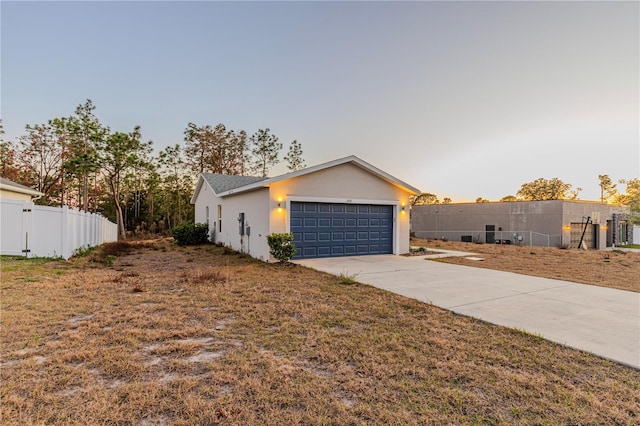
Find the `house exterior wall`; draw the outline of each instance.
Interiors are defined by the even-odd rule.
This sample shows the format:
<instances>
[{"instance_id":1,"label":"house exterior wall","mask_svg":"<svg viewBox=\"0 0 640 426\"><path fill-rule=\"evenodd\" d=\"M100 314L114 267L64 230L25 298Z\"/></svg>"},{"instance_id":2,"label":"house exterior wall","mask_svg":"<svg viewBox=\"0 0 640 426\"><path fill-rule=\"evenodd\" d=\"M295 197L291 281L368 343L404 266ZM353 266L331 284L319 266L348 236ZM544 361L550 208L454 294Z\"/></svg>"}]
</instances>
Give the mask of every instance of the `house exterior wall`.
<instances>
[{"instance_id":1,"label":"house exterior wall","mask_svg":"<svg viewBox=\"0 0 640 426\"><path fill-rule=\"evenodd\" d=\"M417 238L443 238L459 241L470 236L473 242L485 243L487 239L486 225L493 225L495 229L495 239L508 240L510 243L528 245L555 246L570 245L570 223L580 223L595 212L600 213L600 224L597 228L597 248L606 248L607 220L611 220L613 214L627 211L625 206L616 206L593 202L558 200L534 201L485 203L466 203L414 206L411 215L411 224Z\"/></svg>"},{"instance_id":2,"label":"house exterior wall","mask_svg":"<svg viewBox=\"0 0 640 426\"><path fill-rule=\"evenodd\" d=\"M242 193L222 198L223 217L222 222L222 232L216 232L215 241L264 261L268 261L270 257L266 236L273 232L269 227L269 188L262 188L250 192ZM240 235L240 223L238 219L240 213L244 213L245 235ZM246 226L250 227L250 235L246 234Z\"/></svg>"},{"instance_id":3,"label":"house exterior wall","mask_svg":"<svg viewBox=\"0 0 640 426\"><path fill-rule=\"evenodd\" d=\"M268 204L270 229L272 233L289 232L289 208L291 201L307 201L364 204L381 204L394 205L394 254L401 254L409 251L409 220L408 207L403 212L402 205L408 206L410 195L407 191L395 186L363 169L355 165L347 163L306 175L273 183L270 187ZM282 210L278 210L278 199L281 199Z\"/></svg>"},{"instance_id":4,"label":"house exterior wall","mask_svg":"<svg viewBox=\"0 0 640 426\"><path fill-rule=\"evenodd\" d=\"M209 227L209 239L213 242L217 242L215 239L215 226L217 222L217 206L222 203L221 198L217 197L209 187L205 184L203 184L197 196L194 211L195 209L195 223L208 223ZM207 218L207 206L209 215Z\"/></svg>"},{"instance_id":5,"label":"house exterior wall","mask_svg":"<svg viewBox=\"0 0 640 426\"><path fill-rule=\"evenodd\" d=\"M31 202L32 196L24 193L11 191L6 189L0 189L0 199L4 199L24 201Z\"/></svg>"}]
</instances>

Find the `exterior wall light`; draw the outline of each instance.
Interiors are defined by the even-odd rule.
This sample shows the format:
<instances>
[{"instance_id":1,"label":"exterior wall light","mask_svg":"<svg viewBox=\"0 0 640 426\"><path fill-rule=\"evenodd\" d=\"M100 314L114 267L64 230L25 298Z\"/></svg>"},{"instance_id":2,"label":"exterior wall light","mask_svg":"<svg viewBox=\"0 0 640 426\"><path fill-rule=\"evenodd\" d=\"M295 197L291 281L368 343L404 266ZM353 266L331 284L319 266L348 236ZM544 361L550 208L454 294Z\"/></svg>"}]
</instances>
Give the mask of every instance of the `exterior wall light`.
<instances>
[{"instance_id":1,"label":"exterior wall light","mask_svg":"<svg viewBox=\"0 0 640 426\"><path fill-rule=\"evenodd\" d=\"M282 212L283 208L283 199L282 197L278 197L277 202L278 209L277 210L278 212Z\"/></svg>"}]
</instances>

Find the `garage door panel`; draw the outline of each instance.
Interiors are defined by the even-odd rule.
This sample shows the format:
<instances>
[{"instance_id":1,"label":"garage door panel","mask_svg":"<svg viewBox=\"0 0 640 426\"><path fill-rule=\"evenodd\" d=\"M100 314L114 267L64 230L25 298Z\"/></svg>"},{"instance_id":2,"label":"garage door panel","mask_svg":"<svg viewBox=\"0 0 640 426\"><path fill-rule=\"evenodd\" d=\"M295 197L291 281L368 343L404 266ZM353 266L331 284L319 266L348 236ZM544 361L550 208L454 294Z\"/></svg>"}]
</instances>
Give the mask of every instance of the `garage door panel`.
<instances>
[{"instance_id":1,"label":"garage door panel","mask_svg":"<svg viewBox=\"0 0 640 426\"><path fill-rule=\"evenodd\" d=\"M317 254L317 248L315 247L304 247L302 251L304 257L318 257Z\"/></svg>"},{"instance_id":2,"label":"garage door panel","mask_svg":"<svg viewBox=\"0 0 640 426\"><path fill-rule=\"evenodd\" d=\"M364 245L358 245L357 248L357 253L361 255L368 254L370 254L369 249L369 245Z\"/></svg>"},{"instance_id":3,"label":"garage door panel","mask_svg":"<svg viewBox=\"0 0 640 426\"><path fill-rule=\"evenodd\" d=\"M319 232L318 235L318 241L327 242L328 242L332 241L331 234L330 232Z\"/></svg>"},{"instance_id":4,"label":"garage door panel","mask_svg":"<svg viewBox=\"0 0 640 426\"><path fill-rule=\"evenodd\" d=\"M317 254L318 257L329 256L331 255L331 246L320 246L322 247L318 247Z\"/></svg>"},{"instance_id":5,"label":"garage door panel","mask_svg":"<svg viewBox=\"0 0 640 426\"><path fill-rule=\"evenodd\" d=\"M345 245L344 248L344 255L353 255L357 254L356 246L354 245Z\"/></svg>"},{"instance_id":6,"label":"garage door panel","mask_svg":"<svg viewBox=\"0 0 640 426\"><path fill-rule=\"evenodd\" d=\"M295 258L341 256L392 253L393 217L393 207L386 205L372 205L358 204L295 202L291 203L290 216L290 226L298 252Z\"/></svg>"}]
</instances>

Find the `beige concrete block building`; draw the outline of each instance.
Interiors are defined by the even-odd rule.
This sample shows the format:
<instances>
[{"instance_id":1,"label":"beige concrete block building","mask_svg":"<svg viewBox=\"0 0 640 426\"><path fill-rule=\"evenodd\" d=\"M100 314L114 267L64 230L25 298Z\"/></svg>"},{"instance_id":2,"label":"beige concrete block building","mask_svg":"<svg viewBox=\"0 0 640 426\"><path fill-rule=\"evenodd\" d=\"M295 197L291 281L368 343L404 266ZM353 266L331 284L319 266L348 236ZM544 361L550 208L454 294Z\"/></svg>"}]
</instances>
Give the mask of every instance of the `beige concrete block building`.
<instances>
[{"instance_id":1,"label":"beige concrete block building","mask_svg":"<svg viewBox=\"0 0 640 426\"><path fill-rule=\"evenodd\" d=\"M586 247L599 249L633 243L633 227L628 220L629 210L627 206L606 204L598 202L574 200L551 200L547 201L531 201L421 205L412 207L411 219L412 230L417 237L483 243L497 243L539 246L577 247L582 238Z\"/></svg>"}]
</instances>

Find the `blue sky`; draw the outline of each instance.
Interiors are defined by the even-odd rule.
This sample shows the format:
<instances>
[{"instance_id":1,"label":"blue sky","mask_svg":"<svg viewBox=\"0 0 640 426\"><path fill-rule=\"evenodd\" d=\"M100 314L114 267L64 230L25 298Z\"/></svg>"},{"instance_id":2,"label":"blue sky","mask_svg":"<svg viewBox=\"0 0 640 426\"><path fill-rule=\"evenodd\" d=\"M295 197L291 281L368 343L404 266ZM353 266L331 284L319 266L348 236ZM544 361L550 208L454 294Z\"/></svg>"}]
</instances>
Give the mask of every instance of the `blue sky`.
<instances>
[{"instance_id":1,"label":"blue sky","mask_svg":"<svg viewBox=\"0 0 640 426\"><path fill-rule=\"evenodd\" d=\"M583 189L582 199L598 199L598 174L608 174L614 179L640 177L640 3L634 2L22 2L1 1L1 112L7 140L16 140L26 126L69 114L88 97L94 101L98 118L115 131L127 131L140 124L145 139L153 140L156 150L181 141L187 123L218 124L252 133L268 126L286 146L295 138L301 143L308 166L353 154L422 190L461 201L482 197L494 200L517 192L521 184L542 177L556 177ZM287 171L282 165L271 174Z\"/></svg>"}]
</instances>

